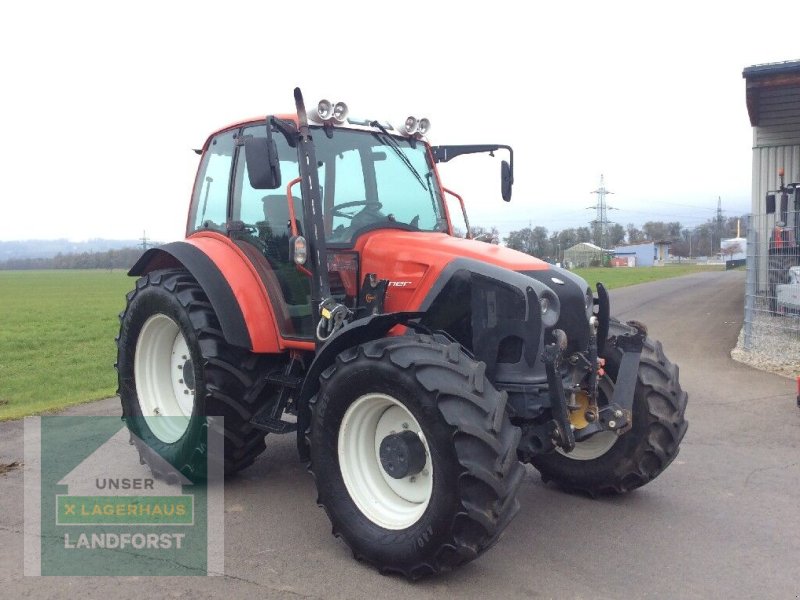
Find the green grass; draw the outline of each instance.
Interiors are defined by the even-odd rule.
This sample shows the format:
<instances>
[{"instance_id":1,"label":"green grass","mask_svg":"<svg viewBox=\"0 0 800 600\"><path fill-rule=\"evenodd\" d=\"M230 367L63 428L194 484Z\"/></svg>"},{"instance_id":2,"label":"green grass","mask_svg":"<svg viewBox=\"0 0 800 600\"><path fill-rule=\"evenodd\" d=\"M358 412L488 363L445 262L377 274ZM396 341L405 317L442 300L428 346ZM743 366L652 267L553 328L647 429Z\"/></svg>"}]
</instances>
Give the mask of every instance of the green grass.
<instances>
[{"instance_id":1,"label":"green grass","mask_svg":"<svg viewBox=\"0 0 800 600\"><path fill-rule=\"evenodd\" d=\"M60 271L0 271L0 421L43 412L113 395L116 388L116 375L113 366L116 355L114 339L118 329L118 313L125 307L125 293L133 287L134 280L121 271L87 270L64 270Z\"/></svg>"},{"instance_id":2,"label":"green grass","mask_svg":"<svg viewBox=\"0 0 800 600\"><path fill-rule=\"evenodd\" d=\"M601 282L609 289L617 288L700 272L707 271L723 271L725 266L709 265L668 265L663 267L615 268L591 268L575 269L574 272L582 277L593 287L597 282Z\"/></svg>"}]
</instances>

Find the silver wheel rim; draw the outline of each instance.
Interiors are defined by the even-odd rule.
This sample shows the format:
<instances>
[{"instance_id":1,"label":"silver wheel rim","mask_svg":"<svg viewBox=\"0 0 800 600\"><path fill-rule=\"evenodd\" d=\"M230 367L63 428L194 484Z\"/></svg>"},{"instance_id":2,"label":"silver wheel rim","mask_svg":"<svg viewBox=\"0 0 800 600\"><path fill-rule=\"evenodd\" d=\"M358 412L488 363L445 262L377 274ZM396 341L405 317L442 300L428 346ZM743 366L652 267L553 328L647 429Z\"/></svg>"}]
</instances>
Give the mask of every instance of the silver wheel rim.
<instances>
[{"instance_id":1,"label":"silver wheel rim","mask_svg":"<svg viewBox=\"0 0 800 600\"><path fill-rule=\"evenodd\" d=\"M558 451L568 458L583 461L596 459L608 452L614 445L619 438L615 433L608 431L604 431L596 434L586 440L580 442L576 442L575 448L569 453L565 453L559 447Z\"/></svg>"},{"instance_id":2,"label":"silver wheel rim","mask_svg":"<svg viewBox=\"0 0 800 600\"><path fill-rule=\"evenodd\" d=\"M173 443L182 437L187 430L194 406L194 373L188 345L178 325L170 318L162 314L156 314L147 319L138 336L134 361L134 374L139 407L151 432L162 442Z\"/></svg>"},{"instance_id":3,"label":"silver wheel rim","mask_svg":"<svg viewBox=\"0 0 800 600\"><path fill-rule=\"evenodd\" d=\"M360 511L372 522L387 529L396 530L408 528L420 519L429 504L433 486L433 471L428 444L418 422L404 405L390 395L371 393L360 397L349 406L341 422L338 437L338 459L343 480L350 496ZM387 435L409 430L418 435L425 449L426 457L425 466L420 473L396 480L388 475L382 466L379 453L380 444Z\"/></svg>"},{"instance_id":4,"label":"silver wheel rim","mask_svg":"<svg viewBox=\"0 0 800 600\"><path fill-rule=\"evenodd\" d=\"M561 448L557 448L557 451L570 459L582 461L593 460L605 454L612 448L619 438L617 434L611 431L604 431L596 434L586 440L580 442L576 442L575 448L569 453L564 452ZM598 383L599 390L608 398L613 398L614 383L606 376L601 379Z\"/></svg>"}]
</instances>

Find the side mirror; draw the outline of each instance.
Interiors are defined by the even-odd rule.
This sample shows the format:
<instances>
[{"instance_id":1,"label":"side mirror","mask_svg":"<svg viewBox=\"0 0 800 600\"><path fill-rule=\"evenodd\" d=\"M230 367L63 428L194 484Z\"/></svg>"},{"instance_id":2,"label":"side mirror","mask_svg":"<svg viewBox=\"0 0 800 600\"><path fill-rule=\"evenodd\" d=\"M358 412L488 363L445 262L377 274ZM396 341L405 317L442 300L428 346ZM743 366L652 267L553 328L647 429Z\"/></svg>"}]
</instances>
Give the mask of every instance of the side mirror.
<instances>
[{"instance_id":1,"label":"side mirror","mask_svg":"<svg viewBox=\"0 0 800 600\"><path fill-rule=\"evenodd\" d=\"M253 189L278 189L281 184L280 168L276 144L272 138L247 137L244 143L246 163L250 184Z\"/></svg>"},{"instance_id":2,"label":"side mirror","mask_svg":"<svg viewBox=\"0 0 800 600\"><path fill-rule=\"evenodd\" d=\"M511 198L512 194L513 174L510 166L508 162L504 160L501 163L501 194L504 201L509 202Z\"/></svg>"},{"instance_id":3,"label":"side mirror","mask_svg":"<svg viewBox=\"0 0 800 600\"><path fill-rule=\"evenodd\" d=\"M776 198L775 194L767 194L766 199L766 214L774 214L776 210Z\"/></svg>"}]
</instances>

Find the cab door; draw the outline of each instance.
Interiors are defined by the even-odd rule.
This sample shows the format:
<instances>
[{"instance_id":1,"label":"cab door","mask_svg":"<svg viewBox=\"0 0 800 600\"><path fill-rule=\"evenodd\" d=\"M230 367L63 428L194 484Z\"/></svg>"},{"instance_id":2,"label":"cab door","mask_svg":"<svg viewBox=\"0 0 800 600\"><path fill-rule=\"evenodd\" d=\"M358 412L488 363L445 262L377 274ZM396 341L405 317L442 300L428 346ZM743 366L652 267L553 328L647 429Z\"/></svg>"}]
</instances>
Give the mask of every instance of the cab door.
<instances>
[{"instance_id":1,"label":"cab door","mask_svg":"<svg viewBox=\"0 0 800 600\"><path fill-rule=\"evenodd\" d=\"M251 187L246 165L244 140L246 136L266 137L266 124L245 126L237 136L233 182L228 219L228 235L250 260L264 283L273 306L281 335L285 338L312 339L314 330L312 322L310 280L292 261L289 254L289 240L291 235L289 206L286 191L286 185L298 176L297 154L280 132L272 131L278 151L281 170L282 186L274 190L258 190ZM291 189L294 196L294 206L299 232L303 234L301 186L297 185Z\"/></svg>"}]
</instances>

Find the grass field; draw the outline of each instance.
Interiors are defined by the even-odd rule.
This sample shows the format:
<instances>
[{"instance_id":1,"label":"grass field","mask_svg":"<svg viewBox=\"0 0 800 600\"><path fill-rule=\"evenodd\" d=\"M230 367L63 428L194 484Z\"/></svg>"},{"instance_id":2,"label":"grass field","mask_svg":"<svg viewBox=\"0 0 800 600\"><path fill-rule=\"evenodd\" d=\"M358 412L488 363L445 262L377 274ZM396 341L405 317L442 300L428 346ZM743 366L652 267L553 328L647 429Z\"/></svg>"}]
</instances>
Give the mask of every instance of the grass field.
<instances>
[{"instance_id":1,"label":"grass field","mask_svg":"<svg viewBox=\"0 0 800 600\"><path fill-rule=\"evenodd\" d=\"M126 293L135 282L122 272L64 270L60 271L0 271L0 420L18 418L112 395L116 388L116 374L113 366L116 352L114 338L118 329L118 314L124 307ZM583 269L575 271L592 284L601 281L610 288L619 287L706 270L702 267L684 265L652 268Z\"/></svg>"},{"instance_id":2,"label":"grass field","mask_svg":"<svg viewBox=\"0 0 800 600\"><path fill-rule=\"evenodd\" d=\"M125 294L133 285L133 280L120 271L0 271L0 420L24 416L112 395L116 390L115 351L114 338L118 329L118 313L124 308Z\"/></svg>"},{"instance_id":3,"label":"grass field","mask_svg":"<svg viewBox=\"0 0 800 600\"><path fill-rule=\"evenodd\" d=\"M584 278L593 287L597 282L601 282L609 289L624 287L637 284L704 271L717 271L724 270L724 265L685 265L671 265L660 267L621 268L595 268L575 269L575 273Z\"/></svg>"}]
</instances>

